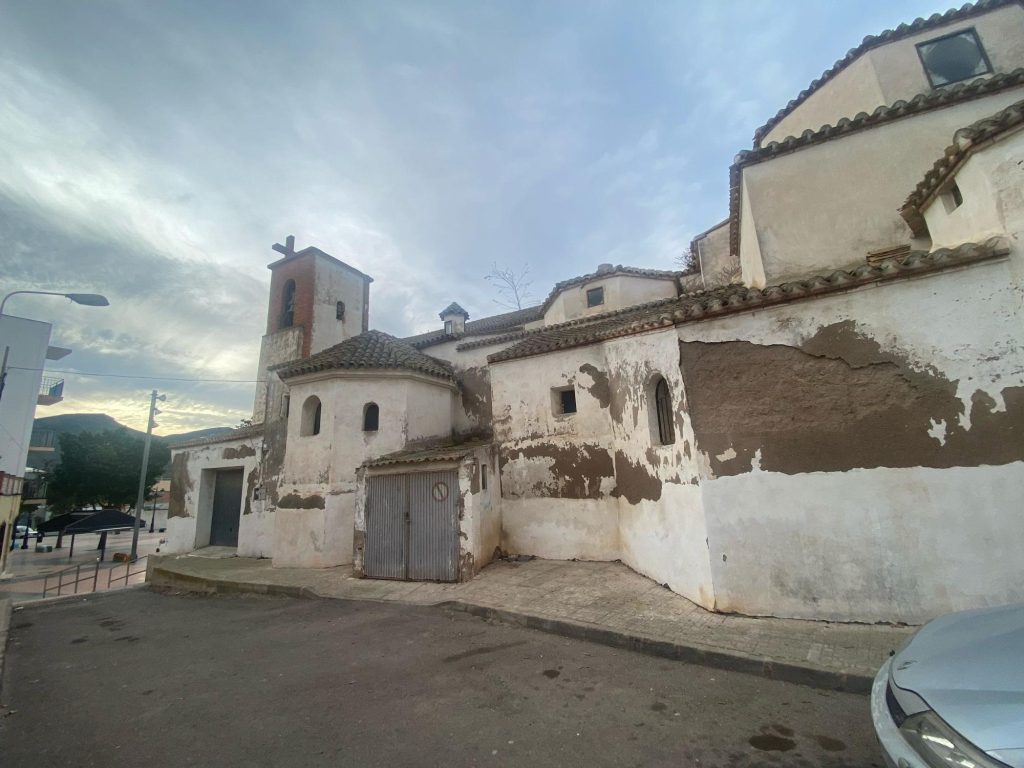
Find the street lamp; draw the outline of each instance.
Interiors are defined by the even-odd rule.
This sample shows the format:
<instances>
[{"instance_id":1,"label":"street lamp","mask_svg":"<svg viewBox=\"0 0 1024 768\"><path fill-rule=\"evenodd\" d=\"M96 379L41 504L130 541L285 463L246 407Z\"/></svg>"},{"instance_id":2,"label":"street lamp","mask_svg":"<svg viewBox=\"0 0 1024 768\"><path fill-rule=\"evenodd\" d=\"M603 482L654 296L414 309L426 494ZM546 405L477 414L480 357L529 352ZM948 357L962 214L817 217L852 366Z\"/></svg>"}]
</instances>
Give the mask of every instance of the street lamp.
<instances>
[{"instance_id":1,"label":"street lamp","mask_svg":"<svg viewBox=\"0 0 1024 768\"><path fill-rule=\"evenodd\" d=\"M8 299L14 295L25 294L42 295L64 297L77 304L88 306L109 306L109 300L104 296L99 294L79 293L68 293L48 291L22 290L17 290L6 294L0 303L0 315L3 315L4 308ZM26 521L21 550L28 550L29 526L32 515L28 514ZM3 369L0 373L1 382L6 371L7 354L5 350L4 356Z\"/></svg>"},{"instance_id":2,"label":"street lamp","mask_svg":"<svg viewBox=\"0 0 1024 768\"><path fill-rule=\"evenodd\" d=\"M0 303L0 315L3 315L3 309L8 299L12 296L19 294L50 295L67 298L73 302L81 305L90 306L108 306L110 301L104 296L99 294L77 293L68 293L45 291L23 290L18 290L7 294Z\"/></svg>"}]
</instances>

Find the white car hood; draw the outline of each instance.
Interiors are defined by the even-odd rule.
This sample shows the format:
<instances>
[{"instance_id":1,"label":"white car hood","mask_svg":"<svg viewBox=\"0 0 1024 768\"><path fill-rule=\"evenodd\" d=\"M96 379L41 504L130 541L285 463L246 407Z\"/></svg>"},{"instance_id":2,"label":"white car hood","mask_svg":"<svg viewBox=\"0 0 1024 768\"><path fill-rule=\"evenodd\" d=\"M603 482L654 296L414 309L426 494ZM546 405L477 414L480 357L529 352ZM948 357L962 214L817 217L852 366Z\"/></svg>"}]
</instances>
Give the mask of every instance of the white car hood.
<instances>
[{"instance_id":1,"label":"white car hood","mask_svg":"<svg viewBox=\"0 0 1024 768\"><path fill-rule=\"evenodd\" d=\"M934 712L973 744L985 751L1024 749L1024 603L1008 606L953 613L936 619L922 628L894 658L891 669L894 683L901 688L912 691L922 698Z\"/></svg>"}]
</instances>

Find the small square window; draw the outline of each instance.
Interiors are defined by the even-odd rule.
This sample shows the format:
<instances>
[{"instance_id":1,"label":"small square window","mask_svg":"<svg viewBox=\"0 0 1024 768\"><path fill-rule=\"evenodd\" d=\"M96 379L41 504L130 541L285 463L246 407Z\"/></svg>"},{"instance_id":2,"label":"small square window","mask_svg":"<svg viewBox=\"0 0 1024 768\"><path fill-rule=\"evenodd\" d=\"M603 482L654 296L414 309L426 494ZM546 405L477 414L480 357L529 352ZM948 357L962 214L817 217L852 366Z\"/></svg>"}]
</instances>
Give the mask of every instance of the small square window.
<instances>
[{"instance_id":1,"label":"small square window","mask_svg":"<svg viewBox=\"0 0 1024 768\"><path fill-rule=\"evenodd\" d=\"M562 415L573 414L577 412L576 399L574 387L565 389L556 390L557 400L556 399L557 414Z\"/></svg>"},{"instance_id":2,"label":"small square window","mask_svg":"<svg viewBox=\"0 0 1024 768\"><path fill-rule=\"evenodd\" d=\"M598 287L596 288L588 289L586 293L587 299L587 307L589 308L602 305L604 304L604 294L603 287Z\"/></svg>"},{"instance_id":3,"label":"small square window","mask_svg":"<svg viewBox=\"0 0 1024 768\"><path fill-rule=\"evenodd\" d=\"M954 182L950 187L943 192L941 196L944 208L947 213L951 213L963 204L963 197L958 185Z\"/></svg>"},{"instance_id":4,"label":"small square window","mask_svg":"<svg viewBox=\"0 0 1024 768\"><path fill-rule=\"evenodd\" d=\"M975 77L992 72L991 65L974 29L966 29L940 38L917 44L917 50L931 85L937 87Z\"/></svg>"}]
</instances>

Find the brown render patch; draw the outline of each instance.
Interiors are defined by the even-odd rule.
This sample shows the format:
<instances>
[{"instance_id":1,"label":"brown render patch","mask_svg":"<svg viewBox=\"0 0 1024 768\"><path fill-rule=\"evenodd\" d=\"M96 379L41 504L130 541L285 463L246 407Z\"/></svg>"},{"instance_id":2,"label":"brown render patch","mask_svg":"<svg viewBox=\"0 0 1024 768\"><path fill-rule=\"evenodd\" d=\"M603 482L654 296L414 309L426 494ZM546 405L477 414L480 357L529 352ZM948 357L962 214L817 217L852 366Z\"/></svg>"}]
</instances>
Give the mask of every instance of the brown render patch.
<instances>
[{"instance_id":1,"label":"brown render patch","mask_svg":"<svg viewBox=\"0 0 1024 768\"><path fill-rule=\"evenodd\" d=\"M243 446L233 447L225 447L222 451L222 458L231 460L251 457L256 455L256 451L252 446L244 445Z\"/></svg>"},{"instance_id":2,"label":"brown render patch","mask_svg":"<svg viewBox=\"0 0 1024 768\"><path fill-rule=\"evenodd\" d=\"M462 397L463 408L468 417L476 420L478 429L489 429L491 422L491 413L492 393L489 368L483 367L471 367L458 372L457 378Z\"/></svg>"},{"instance_id":3,"label":"brown render patch","mask_svg":"<svg viewBox=\"0 0 1024 768\"><path fill-rule=\"evenodd\" d=\"M188 468L189 452L184 451L174 455L171 465L171 481L168 508L168 518L179 517L189 517L186 509L185 500L186 493L194 489L194 483L189 474Z\"/></svg>"},{"instance_id":4,"label":"brown render patch","mask_svg":"<svg viewBox=\"0 0 1024 768\"><path fill-rule=\"evenodd\" d=\"M325 501L323 496L316 494L306 497L302 497L295 493L291 493L278 500L277 507L285 509L325 509Z\"/></svg>"},{"instance_id":5,"label":"brown render patch","mask_svg":"<svg viewBox=\"0 0 1024 768\"><path fill-rule=\"evenodd\" d=\"M626 499L629 503L634 505L643 500L657 501L661 498L662 490L662 482L656 476L651 473L651 468L638 461L633 461L622 450L616 450L614 457L614 468L616 480L616 485L611 493L613 497Z\"/></svg>"},{"instance_id":6,"label":"brown render patch","mask_svg":"<svg viewBox=\"0 0 1024 768\"><path fill-rule=\"evenodd\" d=\"M260 479L260 469L258 465L248 473L246 481L246 487L243 510L243 515L247 515L252 513L252 503L255 491Z\"/></svg>"},{"instance_id":7,"label":"brown render patch","mask_svg":"<svg viewBox=\"0 0 1024 768\"><path fill-rule=\"evenodd\" d=\"M917 371L900 355L882 350L875 340L862 334L851 320L824 327L800 348L738 341L714 343L681 342L682 366L698 448L707 454L714 476L732 476L749 472L759 448L761 470L793 474L819 471L839 472L857 468L977 466L983 464L1003 464L1024 459L1024 388L1004 388L1005 412L994 412L995 403L982 392L976 392L970 409L971 428L965 431L958 422L965 408L956 395L958 381L949 381L935 370ZM928 434L934 422L945 422L945 444Z\"/></svg>"},{"instance_id":8,"label":"brown render patch","mask_svg":"<svg viewBox=\"0 0 1024 768\"><path fill-rule=\"evenodd\" d=\"M528 498L602 499L601 481L615 476L615 463L610 452L601 446L592 444L567 444L535 443L528 446L513 447L504 443L500 448L499 461L502 496L509 499ZM537 470L545 475L543 479L532 478L527 487L511 478L507 466L509 462L535 458L551 460L552 465Z\"/></svg>"},{"instance_id":9,"label":"brown render patch","mask_svg":"<svg viewBox=\"0 0 1024 768\"><path fill-rule=\"evenodd\" d=\"M611 401L611 390L608 375L591 364L587 363L580 366L579 372L589 375L594 383L589 387L580 386L599 401L601 408L609 408Z\"/></svg>"}]
</instances>

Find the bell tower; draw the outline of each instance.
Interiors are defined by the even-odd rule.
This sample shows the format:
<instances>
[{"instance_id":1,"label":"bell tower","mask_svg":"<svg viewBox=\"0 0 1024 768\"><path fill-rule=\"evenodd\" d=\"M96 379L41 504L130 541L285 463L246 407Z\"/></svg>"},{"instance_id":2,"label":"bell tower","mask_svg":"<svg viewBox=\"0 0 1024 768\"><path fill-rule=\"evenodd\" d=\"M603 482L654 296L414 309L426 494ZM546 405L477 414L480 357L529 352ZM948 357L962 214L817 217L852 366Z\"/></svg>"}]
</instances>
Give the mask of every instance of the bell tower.
<instances>
[{"instance_id":1,"label":"bell tower","mask_svg":"<svg viewBox=\"0 0 1024 768\"><path fill-rule=\"evenodd\" d=\"M283 417L283 389L275 374L266 371L269 367L309 356L367 330L369 313L369 288L371 277L311 245L296 252L294 236L288 235L284 245L276 243L271 247L283 257L268 265L271 275L266 331L262 341L252 421L258 423Z\"/></svg>"}]
</instances>

